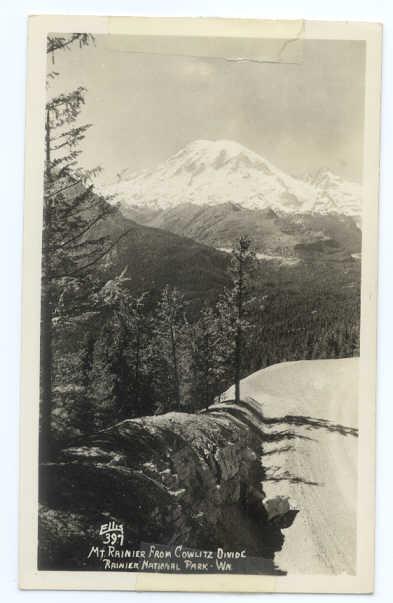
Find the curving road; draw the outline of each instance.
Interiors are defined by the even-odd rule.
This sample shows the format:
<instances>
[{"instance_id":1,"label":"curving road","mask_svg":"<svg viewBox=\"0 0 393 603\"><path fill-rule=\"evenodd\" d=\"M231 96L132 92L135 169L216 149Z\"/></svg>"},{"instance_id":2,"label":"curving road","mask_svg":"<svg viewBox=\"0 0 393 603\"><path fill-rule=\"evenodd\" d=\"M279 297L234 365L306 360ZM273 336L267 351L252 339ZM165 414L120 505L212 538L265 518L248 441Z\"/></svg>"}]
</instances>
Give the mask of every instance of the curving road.
<instances>
[{"instance_id":1,"label":"curving road","mask_svg":"<svg viewBox=\"0 0 393 603\"><path fill-rule=\"evenodd\" d=\"M356 554L357 447L357 410L358 358L348 359L301 361L278 364L254 373L241 382L241 398L251 397L262 404L264 419L263 429L265 433L262 462L266 470L266 479L263 485L266 496L287 495L295 502L299 512L292 526L284 531L285 539L282 551L276 555L277 566L291 574L355 574ZM224 394L224 399L233 399L233 387Z\"/></svg>"}]
</instances>

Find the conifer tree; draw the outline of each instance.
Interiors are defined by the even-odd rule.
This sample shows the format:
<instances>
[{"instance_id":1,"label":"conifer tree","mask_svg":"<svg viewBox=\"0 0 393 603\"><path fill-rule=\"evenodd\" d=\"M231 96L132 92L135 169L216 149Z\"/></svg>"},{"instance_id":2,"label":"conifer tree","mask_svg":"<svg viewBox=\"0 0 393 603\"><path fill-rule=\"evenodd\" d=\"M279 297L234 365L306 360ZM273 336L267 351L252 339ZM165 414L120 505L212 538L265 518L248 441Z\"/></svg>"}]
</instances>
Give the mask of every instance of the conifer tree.
<instances>
[{"instance_id":1,"label":"conifer tree","mask_svg":"<svg viewBox=\"0 0 393 603\"><path fill-rule=\"evenodd\" d=\"M112 207L96 195L93 189L92 179L98 170L81 170L76 162L80 152L78 146L85 136L90 125L78 125L77 121L83 104L86 91L82 86L74 90L48 99L45 109L45 162L42 245L41 334L41 392L40 457L44 458L50 455L52 439L51 422L53 398L54 328L70 327L84 320L89 320L93 314L89 297L97 280L95 269L116 243L102 235L94 234L96 225L113 211ZM93 40L88 34L71 34L67 37L59 38L52 36L48 38L47 51L52 57L52 62L57 51L70 48L76 44L83 47ZM50 72L48 82L60 75L55 72Z\"/></svg>"},{"instance_id":2,"label":"conifer tree","mask_svg":"<svg viewBox=\"0 0 393 603\"><path fill-rule=\"evenodd\" d=\"M102 326L99 344L105 349L105 362L102 370L109 372L109 388L108 395L111 399L115 414L117 418L127 418L149 413L150 407L150 394L147 379L150 370L148 353L149 325L144 308L146 293L132 296L126 285L129 278L125 276L126 268L121 274L107 282L95 296L95 301L101 309L100 318Z\"/></svg>"},{"instance_id":3,"label":"conifer tree","mask_svg":"<svg viewBox=\"0 0 393 603\"><path fill-rule=\"evenodd\" d=\"M213 403L214 399L220 392L223 382L223 378L225 374L225 366L226 348L225 344L227 335L221 328L219 317L212 308L205 304L202 309L198 321L192 326L191 347L191 368L193 377L192 382L192 395L194 399L198 397L198 407L206 408Z\"/></svg>"},{"instance_id":4,"label":"conifer tree","mask_svg":"<svg viewBox=\"0 0 393 603\"><path fill-rule=\"evenodd\" d=\"M238 404L240 400L240 383L242 368L244 364L243 356L245 352L245 336L251 326L250 317L250 309L256 298L252 295L253 287L252 278L256 268L256 256L250 238L242 235L233 246L229 271L232 283L231 287L226 289L217 303L217 307L226 341L228 358L227 362L230 368L235 386L235 400Z\"/></svg>"},{"instance_id":5,"label":"conifer tree","mask_svg":"<svg viewBox=\"0 0 393 603\"><path fill-rule=\"evenodd\" d=\"M175 407L180 410L182 404L181 391L181 375L182 349L184 341L184 330L186 325L184 307L184 299L177 289L166 285L161 293L161 297L155 310L151 352L153 367L153 377L159 410L167 410Z\"/></svg>"},{"instance_id":6,"label":"conifer tree","mask_svg":"<svg viewBox=\"0 0 393 603\"><path fill-rule=\"evenodd\" d=\"M146 315L145 304L145 300L147 292L141 294L131 298L129 307L130 321L130 350L129 354L130 360L130 366L133 377L133 387L132 391L133 403L133 407L137 416L144 414L149 414L151 410L151 397L149 377L151 369L148 351L148 347L151 325Z\"/></svg>"}]
</instances>

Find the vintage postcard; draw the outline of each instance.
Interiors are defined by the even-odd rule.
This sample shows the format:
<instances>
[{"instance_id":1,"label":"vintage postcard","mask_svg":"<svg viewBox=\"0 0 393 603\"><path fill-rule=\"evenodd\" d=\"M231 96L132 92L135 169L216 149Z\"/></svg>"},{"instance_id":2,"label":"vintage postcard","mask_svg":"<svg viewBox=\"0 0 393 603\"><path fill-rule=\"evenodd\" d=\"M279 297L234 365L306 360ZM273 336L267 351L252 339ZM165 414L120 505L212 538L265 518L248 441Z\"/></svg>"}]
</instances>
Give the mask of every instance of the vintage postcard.
<instances>
[{"instance_id":1,"label":"vintage postcard","mask_svg":"<svg viewBox=\"0 0 393 603\"><path fill-rule=\"evenodd\" d=\"M24 244L20 517L20 587L30 589L89 589L280 592L369 592L373 591L377 248L381 28L378 24L176 18L34 16L29 19Z\"/></svg>"}]
</instances>

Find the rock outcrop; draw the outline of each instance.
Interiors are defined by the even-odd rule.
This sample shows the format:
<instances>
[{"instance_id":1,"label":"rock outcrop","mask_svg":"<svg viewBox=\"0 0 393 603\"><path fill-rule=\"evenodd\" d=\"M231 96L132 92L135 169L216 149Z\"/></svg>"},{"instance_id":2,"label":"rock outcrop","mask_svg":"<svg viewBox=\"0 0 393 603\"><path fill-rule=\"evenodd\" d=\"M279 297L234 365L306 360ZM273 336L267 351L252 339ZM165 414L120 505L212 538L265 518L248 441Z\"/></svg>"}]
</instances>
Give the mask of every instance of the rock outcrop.
<instances>
[{"instance_id":1,"label":"rock outcrop","mask_svg":"<svg viewBox=\"0 0 393 603\"><path fill-rule=\"evenodd\" d=\"M261 461L263 440L261 406L249 400L238 405L228 402L212 406L209 410L196 414L173 412L163 415L126 420L63 449L54 462L43 464L40 469L39 569L93 569L86 553L100 524L110 521L121 522L125 527L126 546L139 548L143 543L155 543L165 546L180 544L193 549L222 547L232 549L246 549L248 557L264 559L262 571L274 572L274 553L281 548L283 541L281 529L291 525L297 511L282 500L278 504L264 500L263 483L264 473Z\"/></svg>"}]
</instances>

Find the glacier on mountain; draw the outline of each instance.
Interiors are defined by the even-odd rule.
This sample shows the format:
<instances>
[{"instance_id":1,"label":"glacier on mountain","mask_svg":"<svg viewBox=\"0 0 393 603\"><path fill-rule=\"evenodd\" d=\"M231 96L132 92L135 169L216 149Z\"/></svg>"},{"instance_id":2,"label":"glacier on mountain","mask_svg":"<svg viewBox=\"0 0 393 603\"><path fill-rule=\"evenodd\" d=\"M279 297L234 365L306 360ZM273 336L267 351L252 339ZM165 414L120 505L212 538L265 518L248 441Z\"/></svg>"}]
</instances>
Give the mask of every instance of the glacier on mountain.
<instances>
[{"instance_id":1,"label":"glacier on mountain","mask_svg":"<svg viewBox=\"0 0 393 603\"><path fill-rule=\"evenodd\" d=\"M326 170L320 170L313 178L303 179L290 176L256 153L236 142L228 140L197 140L190 143L153 169L131 174L104 188L100 191L114 196L115 201L126 207L140 207L156 210L164 210L173 208L181 204L188 203L204 206L231 202L248 209L272 209L276 212L291 213L314 213L323 214L336 213L351 216L358 222L361 213L362 191L360 184L346 181Z\"/></svg>"}]
</instances>

